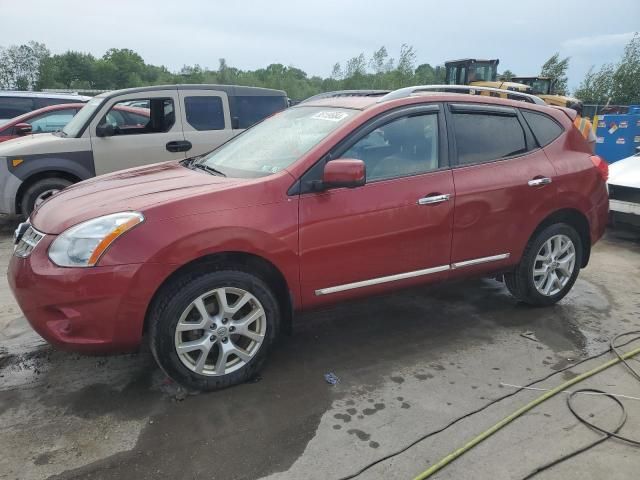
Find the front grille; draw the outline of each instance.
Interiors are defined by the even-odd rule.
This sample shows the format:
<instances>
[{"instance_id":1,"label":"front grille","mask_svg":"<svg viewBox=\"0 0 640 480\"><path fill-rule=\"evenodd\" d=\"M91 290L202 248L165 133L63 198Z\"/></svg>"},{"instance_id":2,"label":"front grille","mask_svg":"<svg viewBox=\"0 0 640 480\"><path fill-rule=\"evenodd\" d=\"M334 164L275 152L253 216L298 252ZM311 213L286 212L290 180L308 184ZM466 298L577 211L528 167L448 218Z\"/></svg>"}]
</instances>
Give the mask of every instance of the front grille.
<instances>
[{"instance_id":1,"label":"front grille","mask_svg":"<svg viewBox=\"0 0 640 480\"><path fill-rule=\"evenodd\" d=\"M614 185L609 184L609 198L613 200L617 200L622 201L633 203L640 203L640 189L636 188Z\"/></svg>"},{"instance_id":2,"label":"front grille","mask_svg":"<svg viewBox=\"0 0 640 480\"><path fill-rule=\"evenodd\" d=\"M28 257L33 250L42 239L45 235L32 228L34 227L29 226L20 239L15 249L14 254L19 257Z\"/></svg>"}]
</instances>

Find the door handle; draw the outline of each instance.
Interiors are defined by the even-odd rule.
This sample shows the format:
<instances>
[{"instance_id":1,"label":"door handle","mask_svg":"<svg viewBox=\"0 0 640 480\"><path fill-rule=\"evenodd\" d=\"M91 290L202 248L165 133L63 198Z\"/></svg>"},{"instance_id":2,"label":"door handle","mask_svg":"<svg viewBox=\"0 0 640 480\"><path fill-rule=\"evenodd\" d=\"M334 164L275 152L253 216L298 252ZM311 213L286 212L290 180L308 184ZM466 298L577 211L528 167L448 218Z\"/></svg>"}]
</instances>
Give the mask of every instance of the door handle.
<instances>
[{"instance_id":1,"label":"door handle","mask_svg":"<svg viewBox=\"0 0 640 480\"><path fill-rule=\"evenodd\" d=\"M420 205L429 205L441 203L450 200L450 194L439 194L437 195L428 196L418 199L417 204Z\"/></svg>"},{"instance_id":2,"label":"door handle","mask_svg":"<svg viewBox=\"0 0 640 480\"><path fill-rule=\"evenodd\" d=\"M546 185L552 183L552 179L547 177L542 177L544 178L536 178L528 181L528 186L533 187Z\"/></svg>"},{"instance_id":3,"label":"door handle","mask_svg":"<svg viewBox=\"0 0 640 480\"><path fill-rule=\"evenodd\" d=\"M166 144L166 149L170 152L184 152L189 151L192 147L191 142L184 140L178 141L171 141Z\"/></svg>"}]
</instances>

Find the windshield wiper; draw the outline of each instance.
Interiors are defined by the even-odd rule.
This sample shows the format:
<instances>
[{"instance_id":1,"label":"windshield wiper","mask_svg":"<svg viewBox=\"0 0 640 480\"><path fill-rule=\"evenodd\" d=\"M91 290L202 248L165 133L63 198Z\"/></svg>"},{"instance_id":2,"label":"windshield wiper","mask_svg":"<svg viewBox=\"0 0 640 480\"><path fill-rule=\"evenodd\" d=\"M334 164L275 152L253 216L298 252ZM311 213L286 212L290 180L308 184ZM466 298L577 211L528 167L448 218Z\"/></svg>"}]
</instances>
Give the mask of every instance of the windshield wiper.
<instances>
[{"instance_id":1,"label":"windshield wiper","mask_svg":"<svg viewBox=\"0 0 640 480\"><path fill-rule=\"evenodd\" d=\"M198 168L212 174L224 177L228 176L226 174L214 168L202 163L192 163L191 167L195 169L196 168Z\"/></svg>"}]
</instances>

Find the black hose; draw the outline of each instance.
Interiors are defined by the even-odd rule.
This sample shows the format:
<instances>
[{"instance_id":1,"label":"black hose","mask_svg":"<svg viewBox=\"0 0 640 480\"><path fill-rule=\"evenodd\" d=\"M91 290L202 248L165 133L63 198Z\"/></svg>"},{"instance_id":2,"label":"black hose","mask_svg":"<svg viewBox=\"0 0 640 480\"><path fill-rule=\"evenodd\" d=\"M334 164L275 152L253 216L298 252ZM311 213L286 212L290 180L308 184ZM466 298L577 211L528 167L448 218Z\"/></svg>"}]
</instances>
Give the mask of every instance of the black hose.
<instances>
[{"instance_id":1,"label":"black hose","mask_svg":"<svg viewBox=\"0 0 640 480\"><path fill-rule=\"evenodd\" d=\"M583 359L575 363L553 372L539 379L533 381L517 389L510 393L493 400L482 406L451 421L446 425L436 430L424 434L398 450L375 460L365 465L355 472L346 476L341 477L337 480L351 480L359 476L366 471L378 464L401 454L428 438L444 431L463 420L480 412L501 401L514 396L527 388L542 382L558 374L589 361L603 356L612 351L618 356L621 360L635 375L638 379L638 374L625 360L620 357L620 353L617 349L640 339L640 335L631 339L619 345L615 346L615 342L618 338L634 334L640 334L640 331L624 332L616 336L611 340L609 349L589 357ZM609 435L600 439L595 443L591 444L568 455L539 468L534 472L528 475L525 479L530 478L536 474L589 449L601 442L607 440Z\"/></svg>"},{"instance_id":2,"label":"black hose","mask_svg":"<svg viewBox=\"0 0 640 480\"><path fill-rule=\"evenodd\" d=\"M567 398L567 405L570 411L579 421L598 433L604 434L601 438L591 443L542 466L538 468L523 478L522 480L529 480L539 473L580 454L611 438L615 438L635 446L640 447L640 440L632 439L618 434L625 424L627 419L627 412L622 402L616 396L600 390L594 389L582 389L572 392ZM598 393L612 400L617 404L621 411L621 416L617 425L613 430L608 430L602 427L596 425L585 418L578 412L572 402L573 398L577 395L584 392L589 393ZM640 331L631 331L617 335L610 340L610 350L617 356L620 361L637 380L640 381L640 375L622 356L618 348L640 339ZM621 345L616 345L616 341L622 337L627 337L631 335L638 335Z\"/></svg>"}]
</instances>

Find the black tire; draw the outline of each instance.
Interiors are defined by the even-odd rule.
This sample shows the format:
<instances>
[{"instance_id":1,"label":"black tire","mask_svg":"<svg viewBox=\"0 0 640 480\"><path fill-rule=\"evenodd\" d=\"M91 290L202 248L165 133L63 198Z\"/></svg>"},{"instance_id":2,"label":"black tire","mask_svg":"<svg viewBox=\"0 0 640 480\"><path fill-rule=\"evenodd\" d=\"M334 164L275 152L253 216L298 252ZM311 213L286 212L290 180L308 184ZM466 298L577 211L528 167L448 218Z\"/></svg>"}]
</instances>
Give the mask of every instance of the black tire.
<instances>
[{"instance_id":1,"label":"black tire","mask_svg":"<svg viewBox=\"0 0 640 480\"><path fill-rule=\"evenodd\" d=\"M281 315L279 306L274 294L263 280L246 272L231 270L222 270L206 273L193 273L182 276L165 286L150 309L149 326L150 348L158 364L167 375L178 383L188 388L203 391L214 391L245 382L255 377L263 365L268 353L278 334ZM260 303L265 312L266 330L263 341L256 353L244 366L228 374L213 376L197 373L186 366L179 358L174 341L176 326L181 315L196 298L210 291L222 287L239 288L251 293Z\"/></svg>"},{"instance_id":2,"label":"black tire","mask_svg":"<svg viewBox=\"0 0 640 480\"><path fill-rule=\"evenodd\" d=\"M35 207L35 204L39 196L49 191L57 190L61 190L71 185L73 183L67 179L56 177L51 177L42 179L35 182L27 188L22 197L21 202L21 210L24 215L29 216L33 211Z\"/></svg>"},{"instance_id":3,"label":"black tire","mask_svg":"<svg viewBox=\"0 0 640 480\"><path fill-rule=\"evenodd\" d=\"M519 300L533 306L547 306L557 303L570 291L576 280L582 264L583 249L581 237L572 226L562 223L558 223L549 226L536 233L527 244L521 260L513 272L505 274L505 284L512 295ZM573 242L575 249L575 265L569 280L559 292L553 295L544 295L537 290L533 278L533 271L537 255L545 242L550 238L558 234L566 235Z\"/></svg>"}]
</instances>

